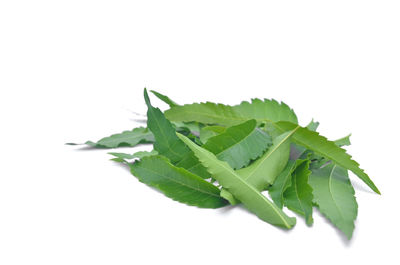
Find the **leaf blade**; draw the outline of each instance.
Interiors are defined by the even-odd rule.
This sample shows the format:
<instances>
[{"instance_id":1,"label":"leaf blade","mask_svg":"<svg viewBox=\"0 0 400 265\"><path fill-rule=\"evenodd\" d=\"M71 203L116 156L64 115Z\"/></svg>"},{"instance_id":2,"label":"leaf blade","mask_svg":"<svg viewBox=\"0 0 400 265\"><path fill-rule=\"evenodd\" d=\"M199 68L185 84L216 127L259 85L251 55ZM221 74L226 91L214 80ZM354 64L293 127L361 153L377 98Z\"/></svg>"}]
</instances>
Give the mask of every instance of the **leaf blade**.
<instances>
[{"instance_id":1,"label":"leaf blade","mask_svg":"<svg viewBox=\"0 0 400 265\"><path fill-rule=\"evenodd\" d=\"M146 143L150 143L154 142L154 137L152 133L146 128L142 127L137 127L130 131L125 131L105 137L101 139L96 142L90 141L86 141L85 144L95 148L107 148L128 147L133 147L139 144Z\"/></svg>"},{"instance_id":2,"label":"leaf blade","mask_svg":"<svg viewBox=\"0 0 400 265\"><path fill-rule=\"evenodd\" d=\"M348 177L347 170L331 163L331 164L320 169L314 170L312 172L309 183L313 190L314 200L322 214L323 214L350 239L354 229L354 221L357 216L358 207L354 194L354 190Z\"/></svg>"},{"instance_id":3,"label":"leaf blade","mask_svg":"<svg viewBox=\"0 0 400 265\"><path fill-rule=\"evenodd\" d=\"M293 172L291 178L291 186L287 188L284 194L284 203L289 209L298 213L305 217L306 223L310 226L313 222L312 214L313 210L312 208L313 206L312 202L313 198L311 186L308 184L309 180L309 175L312 173L309 169L310 160L305 160L298 165Z\"/></svg>"},{"instance_id":4,"label":"leaf blade","mask_svg":"<svg viewBox=\"0 0 400 265\"><path fill-rule=\"evenodd\" d=\"M214 154L190 141L189 139L182 135L178 134L179 138L188 145L203 164L217 181L244 204L248 209L254 213L261 219L274 225L289 229L295 224L295 218L288 217L285 213L253 187L245 181L238 175L235 172L226 162L218 160Z\"/></svg>"},{"instance_id":5,"label":"leaf blade","mask_svg":"<svg viewBox=\"0 0 400 265\"><path fill-rule=\"evenodd\" d=\"M335 144L334 142L330 141L316 132L311 131L306 128L300 127L293 136L292 138L295 143L305 147L330 160L334 161L338 165L352 171L356 175L362 180L374 191L379 194L381 193L366 173L360 168L358 163L352 159L350 155L346 153L346 151ZM272 125L283 132L295 129L298 125L288 122L277 122Z\"/></svg>"},{"instance_id":6,"label":"leaf blade","mask_svg":"<svg viewBox=\"0 0 400 265\"><path fill-rule=\"evenodd\" d=\"M147 115L147 125L155 137L154 148L159 154L167 157L171 162L179 167L183 167L195 174L208 179L210 176L206 170L199 162L192 152L176 135L175 129L170 121L166 119L161 110L152 106L146 90L144 88L144 96L146 104L148 108Z\"/></svg>"},{"instance_id":7,"label":"leaf blade","mask_svg":"<svg viewBox=\"0 0 400 265\"><path fill-rule=\"evenodd\" d=\"M186 104L182 106L177 106L170 109L165 112L167 118L172 121L185 121L183 122L195 121L207 124L217 124L227 126L233 126L251 119L254 119L258 122L274 121L273 122L284 120L297 123L297 117L292 109L289 108L286 104L276 102L278 101L264 99L263 101L259 99L254 99L250 102L245 101L238 105L231 106L209 102L203 103Z\"/></svg>"},{"instance_id":8,"label":"leaf blade","mask_svg":"<svg viewBox=\"0 0 400 265\"><path fill-rule=\"evenodd\" d=\"M273 144L267 152L248 167L237 170L237 173L244 179L253 185L256 189L260 191L264 189L269 185L273 184L275 179L285 167L288 161L290 153L290 140L291 136L295 133L296 129L292 130L293 131L286 132L279 136L274 139Z\"/></svg>"},{"instance_id":9,"label":"leaf blade","mask_svg":"<svg viewBox=\"0 0 400 265\"><path fill-rule=\"evenodd\" d=\"M223 198L219 196L219 190L217 187L185 169L174 166L164 157L158 155L145 157L141 160L133 164L129 164L131 169L132 174L136 176L140 181L150 186L157 188L168 197L172 199L186 204L192 206L196 206L202 208L218 208L226 205L227 203Z\"/></svg>"},{"instance_id":10,"label":"leaf blade","mask_svg":"<svg viewBox=\"0 0 400 265\"><path fill-rule=\"evenodd\" d=\"M248 165L250 161L255 159L262 155L262 154L272 143L271 137L267 134L256 128L257 124L255 120L250 120L240 124L229 127L222 133L213 137L209 138L207 142L202 147L208 150L217 156L218 159L225 161L234 169L238 169Z\"/></svg>"}]
</instances>

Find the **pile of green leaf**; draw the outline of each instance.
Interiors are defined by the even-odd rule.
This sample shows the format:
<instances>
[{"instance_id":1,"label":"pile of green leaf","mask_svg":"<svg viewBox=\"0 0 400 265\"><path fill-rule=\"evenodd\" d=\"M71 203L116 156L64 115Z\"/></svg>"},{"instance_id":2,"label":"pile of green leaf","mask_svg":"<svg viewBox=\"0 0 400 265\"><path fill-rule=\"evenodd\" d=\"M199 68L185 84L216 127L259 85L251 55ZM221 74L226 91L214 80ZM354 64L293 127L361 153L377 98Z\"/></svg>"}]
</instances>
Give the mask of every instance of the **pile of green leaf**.
<instances>
[{"instance_id":1,"label":"pile of green leaf","mask_svg":"<svg viewBox=\"0 0 400 265\"><path fill-rule=\"evenodd\" d=\"M348 176L348 170L352 171L374 191L379 194L381 193L368 176L342 147L350 144L349 136L333 141L328 140L317 132L318 123L313 121L306 127L299 126L296 114L286 104L266 99L262 100L256 99L233 106L208 102L180 105L160 93L152 91L154 95L169 105L169 109L163 113L160 109L153 107L145 88L144 97L148 108L147 115L147 128L141 127L104 138L96 142L89 141L85 144L100 148L114 148L124 146L134 146L144 143L152 143L154 148L151 152L141 151L133 154L119 153L109 153L114 156L113 160L128 165L133 173L140 181L158 189L171 199L193 206L204 208L217 208L229 205L242 204L261 219L271 224L287 229L292 228L296 222L295 217L290 217L282 210L283 206L304 217L307 224L312 226L313 220L312 214L314 206L350 239L352 235L358 208L353 188ZM261 193L267 190L272 200Z\"/></svg>"}]
</instances>

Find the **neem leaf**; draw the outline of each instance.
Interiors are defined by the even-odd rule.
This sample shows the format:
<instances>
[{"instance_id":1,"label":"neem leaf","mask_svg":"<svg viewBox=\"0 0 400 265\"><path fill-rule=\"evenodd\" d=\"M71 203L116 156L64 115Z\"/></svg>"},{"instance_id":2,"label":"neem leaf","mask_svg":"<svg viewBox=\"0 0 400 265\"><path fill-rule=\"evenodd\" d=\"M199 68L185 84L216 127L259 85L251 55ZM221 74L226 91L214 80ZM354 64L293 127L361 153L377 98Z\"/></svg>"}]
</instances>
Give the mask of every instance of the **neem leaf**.
<instances>
[{"instance_id":1,"label":"neem leaf","mask_svg":"<svg viewBox=\"0 0 400 265\"><path fill-rule=\"evenodd\" d=\"M248 165L251 160L254 160L260 156L272 143L271 137L266 133L257 128L257 124L255 120L250 120L241 124L227 128L224 132L216 136L209 138L207 142L202 147L210 151L217 156L218 159L225 161L234 169L238 169Z\"/></svg>"},{"instance_id":2,"label":"neem leaf","mask_svg":"<svg viewBox=\"0 0 400 265\"><path fill-rule=\"evenodd\" d=\"M261 191L268 187L268 185L273 184L276 178L282 171L285 167L287 163L289 158L290 148L290 138L294 131L284 133L273 140L273 144L266 153L249 166L245 168L240 169L235 172L240 176L258 190ZM224 191L221 195L223 197L233 204L236 204L236 201L232 200L228 192L223 189L221 190Z\"/></svg>"},{"instance_id":3,"label":"neem leaf","mask_svg":"<svg viewBox=\"0 0 400 265\"><path fill-rule=\"evenodd\" d=\"M289 121L297 124L297 118L293 110L283 103L278 103L277 101L264 99L263 101L259 99L253 99L250 103L245 101L238 105L233 106L211 103L212 102L188 104L181 106L177 106L170 109L165 112L167 118L172 121L183 121L187 122L191 121L195 121L206 124L217 124L227 126L237 125L250 119L254 119L258 122L263 122L270 121L274 122L279 121Z\"/></svg>"},{"instance_id":4,"label":"neem leaf","mask_svg":"<svg viewBox=\"0 0 400 265\"><path fill-rule=\"evenodd\" d=\"M277 206L282 209L283 205L283 195L285 191L291 184L291 177L292 173L295 169L299 162L298 161L304 162L303 161L305 160L289 160L289 161L286 166L283 170L276 178L273 184L268 190L270 196Z\"/></svg>"},{"instance_id":5,"label":"neem leaf","mask_svg":"<svg viewBox=\"0 0 400 265\"><path fill-rule=\"evenodd\" d=\"M350 138L351 134L348 135L342 138L335 140L334 143L339 146L347 146L351 145Z\"/></svg>"},{"instance_id":6,"label":"neem leaf","mask_svg":"<svg viewBox=\"0 0 400 265\"><path fill-rule=\"evenodd\" d=\"M290 148L290 137L296 132L296 128L294 130L284 133L273 140L273 144L266 153L254 162L249 166L236 171L240 176L258 190L264 190L268 185L273 184L275 179L282 171L285 167L287 163L289 158Z\"/></svg>"},{"instance_id":7,"label":"neem leaf","mask_svg":"<svg viewBox=\"0 0 400 265\"><path fill-rule=\"evenodd\" d=\"M157 155L145 157L138 162L130 165L132 174L136 176L140 181L158 189L168 197L172 199L186 204L203 208L218 208L226 205L228 202L218 195L220 191L217 187L185 169L174 166L164 157Z\"/></svg>"},{"instance_id":8,"label":"neem leaf","mask_svg":"<svg viewBox=\"0 0 400 265\"><path fill-rule=\"evenodd\" d=\"M293 135L292 139L295 143L307 148L313 151L327 159L332 161L338 165L351 171L355 174L362 180L374 191L379 194L381 193L369 177L363 170L359 168L359 165L356 161L352 160L351 156L343 149L338 146L333 142L315 132L308 130L307 128L299 127L295 124L288 122L278 122L273 124L276 128L283 132L291 130L298 128L296 132Z\"/></svg>"},{"instance_id":9,"label":"neem leaf","mask_svg":"<svg viewBox=\"0 0 400 265\"><path fill-rule=\"evenodd\" d=\"M185 155L185 154L191 152L180 139L175 135L175 130L172 125L171 122L166 119L160 109L153 107L150 102L146 89L145 88L144 93L145 101L148 108L147 115L147 125L150 130L154 135L155 139L154 148L160 154L165 156L170 159L173 164L181 160Z\"/></svg>"},{"instance_id":10,"label":"neem leaf","mask_svg":"<svg viewBox=\"0 0 400 265\"><path fill-rule=\"evenodd\" d=\"M141 159L145 157L150 156L157 155L158 153L157 151L153 150L149 152L147 151L139 151L132 154L121 153L113 152L107 153L116 157L111 159L112 160L118 162L126 162L125 159L134 159L136 158Z\"/></svg>"},{"instance_id":11,"label":"neem leaf","mask_svg":"<svg viewBox=\"0 0 400 265\"><path fill-rule=\"evenodd\" d=\"M169 97L158 92L153 90L150 90L155 96L167 104L172 108L173 107L179 106L179 104L178 104L169 98Z\"/></svg>"},{"instance_id":12,"label":"neem leaf","mask_svg":"<svg viewBox=\"0 0 400 265\"><path fill-rule=\"evenodd\" d=\"M311 225L313 223L312 212L312 202L313 198L312 189L308 183L310 173L312 172L309 169L310 160L306 160L298 165L292 173L291 180L291 186L288 187L284 193L284 204L291 210L305 216L306 221L307 225Z\"/></svg>"},{"instance_id":13,"label":"neem leaf","mask_svg":"<svg viewBox=\"0 0 400 265\"><path fill-rule=\"evenodd\" d=\"M298 121L295 112L287 105L283 102L279 103L276 100L272 99L271 100L267 99L262 100L258 99L252 99L251 102L244 101L240 104L233 107L236 112L242 117L249 119L255 119L260 122L269 121L275 122L278 121L289 121L297 124Z\"/></svg>"},{"instance_id":14,"label":"neem leaf","mask_svg":"<svg viewBox=\"0 0 400 265\"><path fill-rule=\"evenodd\" d=\"M309 179L309 183L313 190L314 201L317 205L322 214L323 214L350 239L354 229L354 220L356 219L358 206L354 194L354 190L349 180L347 170L332 163L324 167L313 171Z\"/></svg>"},{"instance_id":15,"label":"neem leaf","mask_svg":"<svg viewBox=\"0 0 400 265\"><path fill-rule=\"evenodd\" d=\"M214 126L206 126L200 129L200 139L202 143L206 143L209 138L216 136L222 133L226 130L226 127L220 126L216 126L216 125Z\"/></svg>"},{"instance_id":16,"label":"neem leaf","mask_svg":"<svg viewBox=\"0 0 400 265\"><path fill-rule=\"evenodd\" d=\"M146 128L142 127L138 127L130 131L125 131L121 133L110 135L112 136L105 137L96 142L88 141L84 143L95 148L106 148L129 147L133 147L139 144L144 143L150 143L154 142L154 137L152 133ZM70 143L66 143L69 145L79 145L81 144Z\"/></svg>"},{"instance_id":17,"label":"neem leaf","mask_svg":"<svg viewBox=\"0 0 400 265\"><path fill-rule=\"evenodd\" d=\"M242 202L244 206L254 213L261 219L274 225L289 229L295 225L295 218L288 217L287 215L272 202L270 201L251 185L240 177L229 165L228 163L221 161L213 154L209 151L197 145L181 134L178 134L179 138L187 144L211 174L218 182L238 199Z\"/></svg>"},{"instance_id":18,"label":"neem leaf","mask_svg":"<svg viewBox=\"0 0 400 265\"><path fill-rule=\"evenodd\" d=\"M179 167L182 167L187 169L193 173L205 178L210 177L206 170L201 164L190 149L176 136L175 130L170 121L166 119L163 113L158 108L154 108L151 104L146 89L144 91L144 97L148 108L147 115L147 125L155 137L154 149L161 155L165 156L174 164Z\"/></svg>"}]
</instances>

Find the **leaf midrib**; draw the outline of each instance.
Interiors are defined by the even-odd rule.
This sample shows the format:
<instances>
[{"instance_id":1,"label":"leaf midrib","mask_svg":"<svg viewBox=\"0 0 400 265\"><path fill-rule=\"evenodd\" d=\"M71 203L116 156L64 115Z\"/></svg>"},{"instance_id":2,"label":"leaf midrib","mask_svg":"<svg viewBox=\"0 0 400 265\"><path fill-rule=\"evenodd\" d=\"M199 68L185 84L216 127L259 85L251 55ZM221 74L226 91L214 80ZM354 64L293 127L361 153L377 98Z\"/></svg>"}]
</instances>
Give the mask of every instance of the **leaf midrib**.
<instances>
[{"instance_id":1,"label":"leaf midrib","mask_svg":"<svg viewBox=\"0 0 400 265\"><path fill-rule=\"evenodd\" d=\"M281 215L279 211L277 211L272 203L264 196L257 190L251 185L247 183L244 179L239 176L232 170L226 162L223 162L221 161L220 165L229 172L244 185L248 187L255 192L257 196L261 197L263 201L265 201L280 218L287 227L290 228L291 226L286 222L285 218ZM208 153L204 152L204 150L203 149L199 147L198 150L207 156L209 155Z\"/></svg>"},{"instance_id":2,"label":"leaf midrib","mask_svg":"<svg viewBox=\"0 0 400 265\"><path fill-rule=\"evenodd\" d=\"M261 165L261 164L273 154L287 139L294 134L294 132L301 126L297 126L294 130L283 139L279 143L276 147L272 148L270 153L259 162L259 163L252 172L251 174L250 174L246 177L243 178L247 180L250 178L251 178Z\"/></svg>"},{"instance_id":3,"label":"leaf midrib","mask_svg":"<svg viewBox=\"0 0 400 265\"><path fill-rule=\"evenodd\" d=\"M163 178L169 179L171 181L180 184L180 185L188 187L194 190L196 190L202 193L208 194L215 197L219 198L220 197L219 194L210 193L210 192L200 189L194 187L186 184L186 183L181 182L176 180L176 179L166 176L162 175L156 171L144 167L140 167L145 170L153 173L157 175L158 177Z\"/></svg>"},{"instance_id":4,"label":"leaf midrib","mask_svg":"<svg viewBox=\"0 0 400 265\"><path fill-rule=\"evenodd\" d=\"M329 177L328 185L330 196L331 194L332 200L340 215L342 219L343 220L347 220L344 217L344 216L335 199L332 191L332 177L335 170L337 166L338 165L333 165L333 167L329 176Z\"/></svg>"}]
</instances>

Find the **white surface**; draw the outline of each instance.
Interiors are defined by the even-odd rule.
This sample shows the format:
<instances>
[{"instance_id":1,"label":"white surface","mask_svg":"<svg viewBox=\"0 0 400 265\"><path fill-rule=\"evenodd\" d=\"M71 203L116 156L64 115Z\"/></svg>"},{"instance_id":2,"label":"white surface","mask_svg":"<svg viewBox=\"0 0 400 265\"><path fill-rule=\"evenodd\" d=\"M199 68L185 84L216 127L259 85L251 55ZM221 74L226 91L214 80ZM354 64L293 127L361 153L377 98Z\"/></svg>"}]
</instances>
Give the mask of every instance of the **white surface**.
<instances>
[{"instance_id":1,"label":"white surface","mask_svg":"<svg viewBox=\"0 0 400 265\"><path fill-rule=\"evenodd\" d=\"M1 134L0 199L0 264L279 264L299 261L309 264L363 264L387 261L391 264L399 263L397 242L399 237L399 172L398 168L399 98L396 92L400 87L400 3L395 1L151 1L22 1L0 1L0 96ZM316 212L314 226L308 229L301 218L293 230L285 232L263 222L239 207L216 210L198 209L177 203L139 182L124 168L110 161L105 150L88 151L62 144L96 139L136 126L129 111L145 113L142 91L144 86L158 90L180 103L207 100L233 104L252 97L266 97L284 101L296 110L303 126L312 118L321 122L320 132L332 139L353 133L350 152L371 177L382 192L382 196L375 195L353 175L359 207L354 237L349 243ZM154 105L165 107L153 97Z\"/></svg>"}]
</instances>

